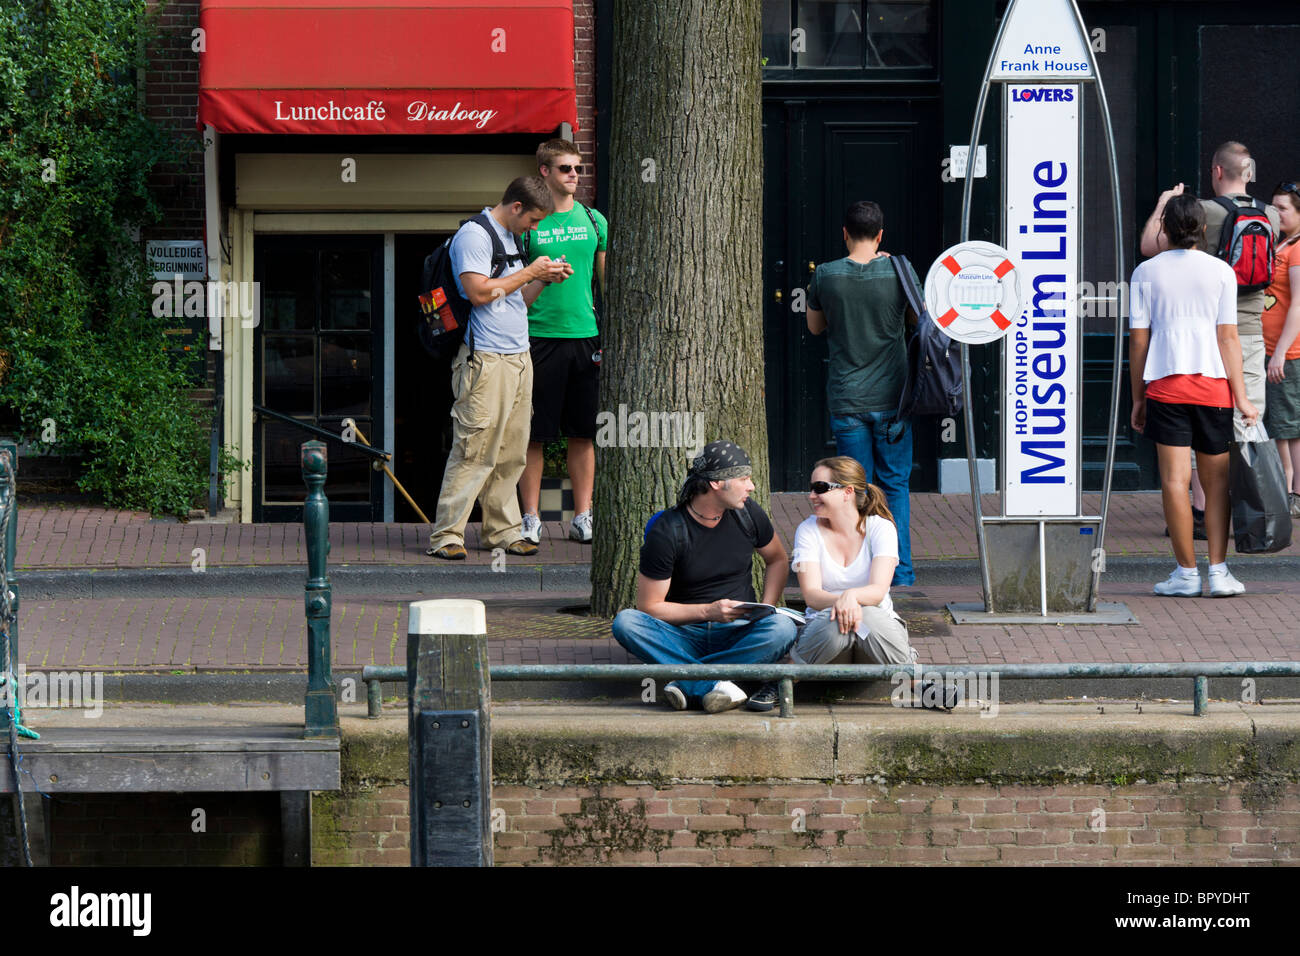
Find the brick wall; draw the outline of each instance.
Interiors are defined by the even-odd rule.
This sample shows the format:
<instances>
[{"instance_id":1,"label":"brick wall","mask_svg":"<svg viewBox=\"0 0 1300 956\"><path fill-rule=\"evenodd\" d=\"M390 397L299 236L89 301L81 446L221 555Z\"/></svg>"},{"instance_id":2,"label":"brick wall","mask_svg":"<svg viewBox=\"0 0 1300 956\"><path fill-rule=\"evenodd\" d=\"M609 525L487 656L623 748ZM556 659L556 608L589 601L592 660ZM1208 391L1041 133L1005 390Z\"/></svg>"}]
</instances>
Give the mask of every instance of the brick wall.
<instances>
[{"instance_id":1,"label":"brick wall","mask_svg":"<svg viewBox=\"0 0 1300 956\"><path fill-rule=\"evenodd\" d=\"M204 180L202 142L197 126L198 84L198 54L192 50L191 31L199 25L199 0L169 0L164 11L157 19L160 36L148 50L148 68L145 78L145 115L164 129L183 152L178 162L163 163L156 168L150 182L163 209L162 221L144 230L147 239L188 239L205 238ZM151 12L157 9L157 0L150 0Z\"/></svg>"},{"instance_id":2,"label":"brick wall","mask_svg":"<svg viewBox=\"0 0 1300 956\"><path fill-rule=\"evenodd\" d=\"M801 783L643 785L551 788L504 786L494 788L494 813L503 829L494 835L497 864L917 864L1061 865L1066 864L1300 864L1300 784L1275 787L1208 781L1117 786L933 786ZM314 864L408 865L407 787L391 784L346 796L317 796L315 805Z\"/></svg>"},{"instance_id":3,"label":"brick wall","mask_svg":"<svg viewBox=\"0 0 1300 956\"><path fill-rule=\"evenodd\" d=\"M51 827L51 863L55 865L103 866L198 865L280 865L283 859L279 794L275 793L145 793L141 794L76 794L59 796L53 800ZM205 832L194 832L196 807L204 811Z\"/></svg>"},{"instance_id":4,"label":"brick wall","mask_svg":"<svg viewBox=\"0 0 1300 956\"><path fill-rule=\"evenodd\" d=\"M596 125L595 96L596 81L595 70L595 25L594 0L574 0L573 7L575 26L575 66L576 96L579 128L575 133L574 140L581 152L586 166L579 190L578 199L588 205L594 205L597 181L595 171L597 156L595 131Z\"/></svg>"}]
</instances>

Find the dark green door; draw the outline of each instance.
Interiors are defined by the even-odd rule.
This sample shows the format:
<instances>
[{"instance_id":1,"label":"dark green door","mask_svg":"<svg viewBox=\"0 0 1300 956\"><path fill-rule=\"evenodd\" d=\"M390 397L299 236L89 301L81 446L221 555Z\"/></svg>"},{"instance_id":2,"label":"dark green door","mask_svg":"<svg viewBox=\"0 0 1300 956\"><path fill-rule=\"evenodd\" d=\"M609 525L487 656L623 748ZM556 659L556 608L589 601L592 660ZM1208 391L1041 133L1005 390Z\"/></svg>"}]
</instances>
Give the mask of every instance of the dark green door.
<instances>
[{"instance_id":1,"label":"dark green door","mask_svg":"<svg viewBox=\"0 0 1300 956\"><path fill-rule=\"evenodd\" d=\"M371 443L382 446L383 237L263 237L255 242L255 280L260 284L261 318L254 335L254 403L342 436L348 418ZM305 491L299 460L300 445L314 436L284 422L254 419L253 521L301 521ZM329 467L325 489L333 520L382 521L382 473L372 470L370 459L356 451L356 443L327 442Z\"/></svg>"},{"instance_id":2,"label":"dark green door","mask_svg":"<svg viewBox=\"0 0 1300 956\"><path fill-rule=\"evenodd\" d=\"M774 490L801 490L816 459L836 453L825 399L826 337L809 334L802 300L814 265L845 256L841 227L844 210L855 200L869 199L881 204L885 220L883 249L908 255L921 277L941 248L939 111L937 98L900 98L816 100L801 99L768 100L764 105L765 191L765 301L769 426ZM922 423L915 432L913 490L932 490L937 484L938 430L935 423Z\"/></svg>"}]
</instances>

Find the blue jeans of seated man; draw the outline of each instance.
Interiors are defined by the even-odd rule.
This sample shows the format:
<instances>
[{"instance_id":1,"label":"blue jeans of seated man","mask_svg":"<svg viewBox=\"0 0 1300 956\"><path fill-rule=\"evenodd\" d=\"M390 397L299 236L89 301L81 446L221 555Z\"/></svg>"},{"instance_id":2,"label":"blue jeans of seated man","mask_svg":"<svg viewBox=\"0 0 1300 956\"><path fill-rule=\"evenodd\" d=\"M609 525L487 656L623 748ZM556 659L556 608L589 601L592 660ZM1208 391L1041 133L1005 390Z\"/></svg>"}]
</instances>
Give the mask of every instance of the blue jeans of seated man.
<instances>
[{"instance_id":1,"label":"blue jeans of seated man","mask_svg":"<svg viewBox=\"0 0 1300 956\"><path fill-rule=\"evenodd\" d=\"M645 663L660 664L735 663L774 663L784 656L796 639L795 622L783 615L772 615L757 621L711 622L674 626L635 609L625 609L618 614L613 623L613 636L627 651ZM716 680L683 681L677 683L687 697L702 697L714 688Z\"/></svg>"},{"instance_id":2,"label":"blue jeans of seated man","mask_svg":"<svg viewBox=\"0 0 1300 956\"><path fill-rule=\"evenodd\" d=\"M880 487L885 495L898 532L899 560L891 586L909 586L915 583L911 552L909 527L910 519L909 481L912 466L912 431L910 422L889 426L894 412L873 412L854 416L831 416L831 426L836 442L838 454L856 459L864 468L868 481ZM891 431L898 441L890 443Z\"/></svg>"}]
</instances>

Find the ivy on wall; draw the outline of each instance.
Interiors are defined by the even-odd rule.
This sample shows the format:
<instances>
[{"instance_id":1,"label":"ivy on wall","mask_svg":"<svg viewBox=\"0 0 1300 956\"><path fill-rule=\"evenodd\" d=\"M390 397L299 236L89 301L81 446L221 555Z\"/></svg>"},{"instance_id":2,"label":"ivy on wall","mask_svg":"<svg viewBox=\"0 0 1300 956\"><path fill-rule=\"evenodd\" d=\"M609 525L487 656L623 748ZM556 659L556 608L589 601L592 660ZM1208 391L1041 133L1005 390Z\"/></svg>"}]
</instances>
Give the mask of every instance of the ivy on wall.
<instances>
[{"instance_id":1,"label":"ivy on wall","mask_svg":"<svg viewBox=\"0 0 1300 956\"><path fill-rule=\"evenodd\" d=\"M108 504L183 516L205 493L208 478L207 428L199 409L188 397L186 362L166 353L163 333L175 320L155 317L138 230L159 220L160 208L149 187L150 173L161 162L176 162L197 143L172 141L140 112L136 82L143 82L145 55L157 39L157 11L148 12L144 0L7 0L0 15L0 419L22 439L61 454L81 454L85 462L80 489L102 495Z\"/></svg>"}]
</instances>

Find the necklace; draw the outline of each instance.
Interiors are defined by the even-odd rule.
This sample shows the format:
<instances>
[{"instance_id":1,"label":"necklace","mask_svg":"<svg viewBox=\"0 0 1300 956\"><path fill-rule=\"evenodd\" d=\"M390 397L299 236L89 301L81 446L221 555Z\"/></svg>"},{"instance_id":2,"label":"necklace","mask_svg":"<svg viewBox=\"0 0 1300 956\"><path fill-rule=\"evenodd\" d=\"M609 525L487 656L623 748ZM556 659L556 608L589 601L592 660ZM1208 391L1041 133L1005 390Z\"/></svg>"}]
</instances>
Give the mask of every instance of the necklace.
<instances>
[{"instance_id":1,"label":"necklace","mask_svg":"<svg viewBox=\"0 0 1300 956\"><path fill-rule=\"evenodd\" d=\"M694 515L702 521L711 522L719 521L724 516L725 512L714 517L707 517L697 512L689 502L688 504L688 510Z\"/></svg>"}]
</instances>

